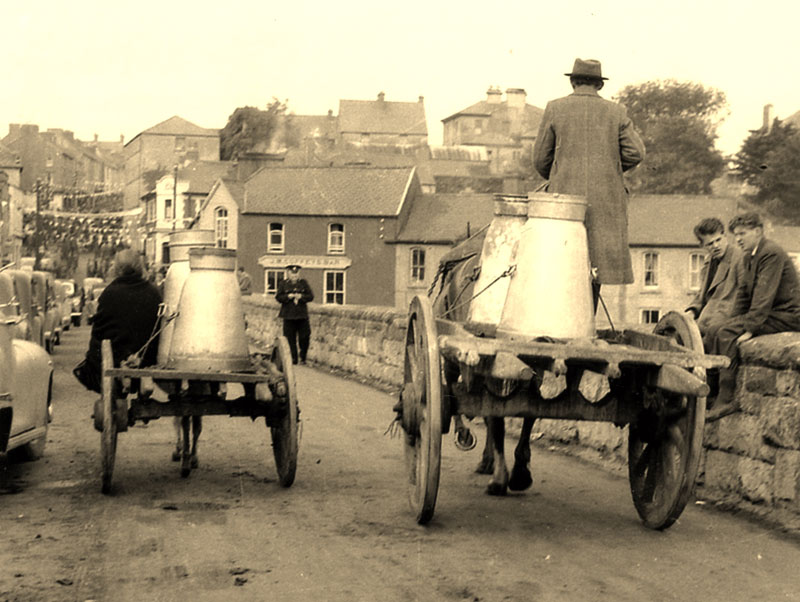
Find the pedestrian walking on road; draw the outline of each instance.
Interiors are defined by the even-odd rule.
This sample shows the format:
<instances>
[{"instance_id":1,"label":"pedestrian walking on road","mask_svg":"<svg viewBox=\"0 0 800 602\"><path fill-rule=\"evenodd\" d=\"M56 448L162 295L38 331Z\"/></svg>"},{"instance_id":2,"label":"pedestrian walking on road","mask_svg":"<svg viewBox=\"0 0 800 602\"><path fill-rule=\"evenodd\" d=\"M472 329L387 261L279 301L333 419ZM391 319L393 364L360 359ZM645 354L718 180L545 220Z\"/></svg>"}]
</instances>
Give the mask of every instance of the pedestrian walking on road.
<instances>
[{"instance_id":1,"label":"pedestrian walking on road","mask_svg":"<svg viewBox=\"0 0 800 602\"><path fill-rule=\"evenodd\" d=\"M251 277L242 266L239 266L237 272L237 278L241 295L252 295L252 279Z\"/></svg>"},{"instance_id":2,"label":"pedestrian walking on road","mask_svg":"<svg viewBox=\"0 0 800 602\"><path fill-rule=\"evenodd\" d=\"M310 341L311 330L308 315L307 304L314 299L313 291L305 280L300 277L300 265L290 265L286 267L287 277L279 283L275 298L282 305L278 316L283 319L283 334L288 339L293 363L305 364Z\"/></svg>"}]
</instances>

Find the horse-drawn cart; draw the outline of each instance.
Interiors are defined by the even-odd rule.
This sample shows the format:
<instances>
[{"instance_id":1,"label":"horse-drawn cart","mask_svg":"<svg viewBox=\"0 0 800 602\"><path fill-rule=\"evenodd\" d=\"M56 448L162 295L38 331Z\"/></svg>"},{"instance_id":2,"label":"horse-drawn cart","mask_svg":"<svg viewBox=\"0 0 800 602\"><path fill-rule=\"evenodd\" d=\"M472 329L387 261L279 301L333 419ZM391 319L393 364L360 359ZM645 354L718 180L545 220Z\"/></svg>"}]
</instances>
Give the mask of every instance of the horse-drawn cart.
<instances>
[{"instance_id":1,"label":"horse-drawn cart","mask_svg":"<svg viewBox=\"0 0 800 602\"><path fill-rule=\"evenodd\" d=\"M590 315L593 336L565 338L506 333L503 329L517 317L504 315L493 324L469 322L464 312L454 311L453 298L477 299L482 290L475 284L476 295L463 295L463 287L447 299L444 285L434 304L426 296L415 296L410 306L405 343L404 380L397 412L402 425L410 503L419 523L427 523L433 516L439 482L442 434L448 432L452 419L462 416L496 418L510 417L537 418L607 421L619 426L628 425L628 459L630 486L635 507L645 525L658 530L670 526L683 511L693 488L701 454L707 394L706 370L727 366L727 357L705 355L700 334L694 321L683 313L669 312L658 323L653 334L635 330L594 331L593 311ZM567 289L563 307L546 308L533 297L522 298L535 310L568 320L572 293ZM509 257L504 258L497 274L507 275ZM503 298L521 294L513 283ZM486 242L483 247L482 268L487 269ZM569 247L567 237L551 248ZM552 287L544 290L545 296L559 295ZM515 259L533 264L530 256ZM537 294L528 288L522 295ZM491 284L498 280L488 273ZM545 261L558 262L551 255ZM517 252L525 252L521 242Z\"/></svg>"},{"instance_id":2,"label":"horse-drawn cart","mask_svg":"<svg viewBox=\"0 0 800 602\"><path fill-rule=\"evenodd\" d=\"M223 415L256 418L264 417L271 432L273 452L280 483L283 487L291 486L295 477L298 449L298 422L299 410L292 362L288 344L283 336L276 340L269 362L254 357L254 370L250 372L187 371L158 368L146 368L114 367L110 342L103 340L102 349L103 376L102 387L101 437L102 493L110 493L116 453L117 436L139 421L144 422L166 416L181 417L182 423L181 476L187 477L192 469L190 447L190 418L207 415ZM166 401L158 401L152 396L154 381L173 392ZM244 394L235 398L226 398L229 383L241 385Z\"/></svg>"}]
</instances>

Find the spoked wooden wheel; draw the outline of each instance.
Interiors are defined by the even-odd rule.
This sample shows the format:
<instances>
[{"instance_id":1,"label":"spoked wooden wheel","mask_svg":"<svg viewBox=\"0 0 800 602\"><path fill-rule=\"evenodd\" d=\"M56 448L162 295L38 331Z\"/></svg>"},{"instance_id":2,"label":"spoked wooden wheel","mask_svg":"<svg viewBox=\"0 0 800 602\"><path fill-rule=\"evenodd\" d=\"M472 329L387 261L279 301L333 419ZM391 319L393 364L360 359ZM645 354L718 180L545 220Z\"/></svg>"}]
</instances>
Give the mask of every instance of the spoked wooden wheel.
<instances>
[{"instance_id":1,"label":"spoked wooden wheel","mask_svg":"<svg viewBox=\"0 0 800 602\"><path fill-rule=\"evenodd\" d=\"M298 451L298 405L296 391L296 385L290 348L286 338L282 336L276 338L272 353L271 360L278 370L284 374L285 388L286 409L285 414L277 425L271 427L271 432L273 451L280 484L284 487L290 487L295 479Z\"/></svg>"},{"instance_id":2,"label":"spoked wooden wheel","mask_svg":"<svg viewBox=\"0 0 800 602\"><path fill-rule=\"evenodd\" d=\"M438 490L441 460L442 418L442 385L439 349L431 303L427 297L416 296L410 306L405 347L404 370L404 383L402 391L402 402L405 460L406 464L409 500L418 524L426 524L433 516Z\"/></svg>"},{"instance_id":3,"label":"spoked wooden wheel","mask_svg":"<svg viewBox=\"0 0 800 602\"><path fill-rule=\"evenodd\" d=\"M694 488L701 455L705 414L706 398L670 395L662 391L654 391L647 396L646 407L629 427L629 477L634 504L645 525L654 529L665 529L674 523L683 511ZM696 322L683 314L669 312L656 324L655 333L666 336L695 353L703 354L703 344ZM705 381L705 368L698 367L692 372Z\"/></svg>"},{"instance_id":4,"label":"spoked wooden wheel","mask_svg":"<svg viewBox=\"0 0 800 602\"><path fill-rule=\"evenodd\" d=\"M102 391L103 429L101 435L102 489L102 493L107 494L111 493L112 480L115 460L117 437L117 427L115 417L116 402L114 395L113 377L106 376L106 370L113 368L113 358L110 340L103 340L101 346L102 374Z\"/></svg>"}]
</instances>

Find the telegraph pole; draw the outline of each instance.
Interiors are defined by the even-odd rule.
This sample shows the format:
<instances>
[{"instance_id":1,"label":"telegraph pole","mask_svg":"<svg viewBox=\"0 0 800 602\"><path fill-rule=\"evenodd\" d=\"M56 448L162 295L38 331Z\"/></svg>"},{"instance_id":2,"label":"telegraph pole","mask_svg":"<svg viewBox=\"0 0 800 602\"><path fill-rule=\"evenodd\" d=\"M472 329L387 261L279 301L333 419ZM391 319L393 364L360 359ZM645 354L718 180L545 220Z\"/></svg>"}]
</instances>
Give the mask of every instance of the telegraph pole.
<instances>
[{"instance_id":1,"label":"telegraph pole","mask_svg":"<svg viewBox=\"0 0 800 602\"><path fill-rule=\"evenodd\" d=\"M42 198L42 181L37 177L36 184L36 204L34 228L34 258L35 256L34 270L39 270L41 267L41 216L40 214Z\"/></svg>"}]
</instances>

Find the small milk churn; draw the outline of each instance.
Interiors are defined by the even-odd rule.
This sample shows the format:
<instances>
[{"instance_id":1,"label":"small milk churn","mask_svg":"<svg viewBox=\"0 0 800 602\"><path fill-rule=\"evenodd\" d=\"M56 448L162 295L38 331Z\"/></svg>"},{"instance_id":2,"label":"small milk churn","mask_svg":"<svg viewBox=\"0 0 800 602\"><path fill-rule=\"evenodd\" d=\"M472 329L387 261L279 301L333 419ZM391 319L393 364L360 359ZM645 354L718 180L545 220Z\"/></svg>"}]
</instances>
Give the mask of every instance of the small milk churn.
<instances>
[{"instance_id":1,"label":"small milk churn","mask_svg":"<svg viewBox=\"0 0 800 602\"><path fill-rule=\"evenodd\" d=\"M251 369L241 296L235 273L236 252L231 249L204 247L196 247L189 250L190 271L182 290L178 307L179 313L176 319L167 361L167 368L181 370L214 371L246 371Z\"/></svg>"},{"instance_id":2,"label":"small milk churn","mask_svg":"<svg viewBox=\"0 0 800 602\"><path fill-rule=\"evenodd\" d=\"M528 197L497 194L494 201L494 216L485 236L480 259L480 273L474 288L474 293L480 293L470 304L468 323L497 326L500 320L510 281L509 277L500 277L513 264L512 257L522 229L528 217Z\"/></svg>"},{"instance_id":3,"label":"small milk churn","mask_svg":"<svg viewBox=\"0 0 800 602\"><path fill-rule=\"evenodd\" d=\"M170 265L163 284L163 302L166 307L166 312L165 316L169 316L177 310L181 292L190 271L189 262L189 248L204 246L213 247L214 243L214 230L191 230L175 231L170 234L169 246L170 254ZM166 366L175 320L167 323L160 335L158 353L158 363Z\"/></svg>"},{"instance_id":4,"label":"small milk churn","mask_svg":"<svg viewBox=\"0 0 800 602\"><path fill-rule=\"evenodd\" d=\"M521 231L515 259L516 269L512 277L497 332L498 336L525 338L544 336L569 339L595 337L595 330L587 236L584 222L587 205L584 197L536 192L529 195L528 219Z\"/></svg>"}]
</instances>

